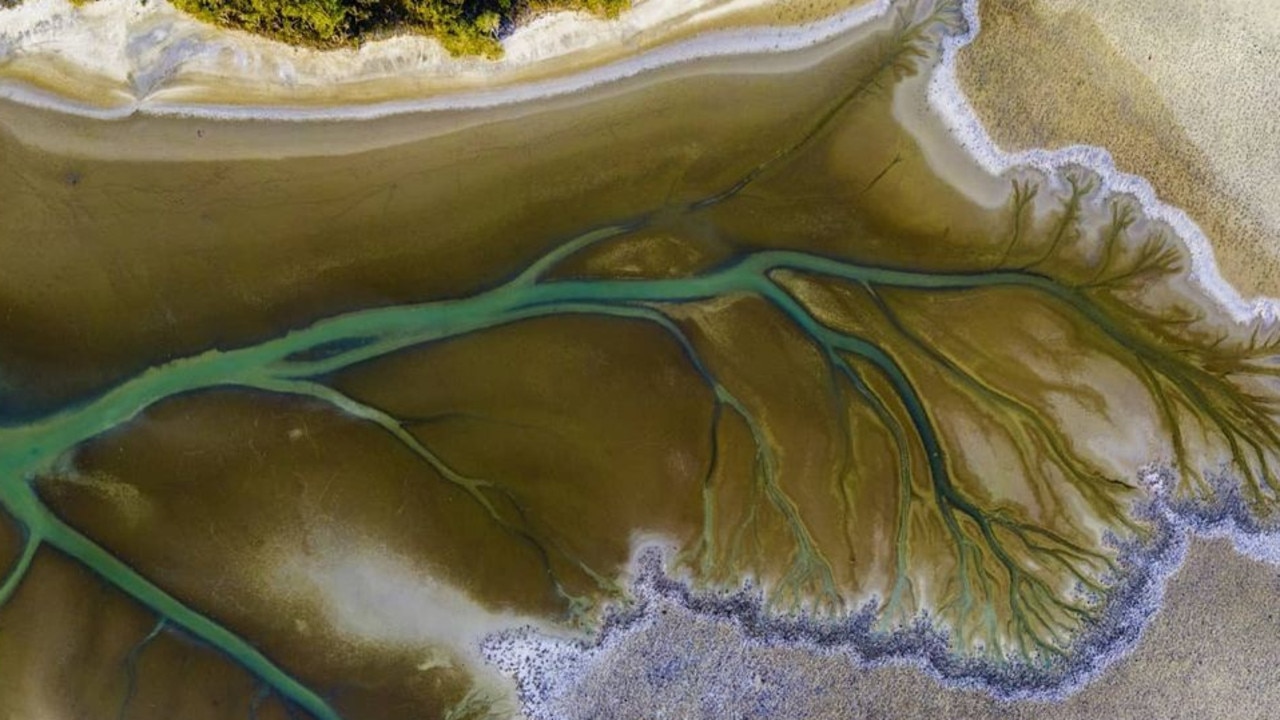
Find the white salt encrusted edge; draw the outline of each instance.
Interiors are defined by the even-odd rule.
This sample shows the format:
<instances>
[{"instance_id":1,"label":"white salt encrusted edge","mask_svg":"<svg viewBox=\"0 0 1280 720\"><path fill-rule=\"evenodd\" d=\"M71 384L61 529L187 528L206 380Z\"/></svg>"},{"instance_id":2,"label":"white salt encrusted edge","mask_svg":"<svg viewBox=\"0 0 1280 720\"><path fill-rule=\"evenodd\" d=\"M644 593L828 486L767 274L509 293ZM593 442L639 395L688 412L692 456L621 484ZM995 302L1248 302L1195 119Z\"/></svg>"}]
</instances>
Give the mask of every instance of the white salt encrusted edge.
<instances>
[{"instance_id":1,"label":"white salt encrusted edge","mask_svg":"<svg viewBox=\"0 0 1280 720\"><path fill-rule=\"evenodd\" d=\"M826 42L884 16L893 2L880 0L799 26L725 30L706 33L567 76L487 89L477 89L376 103L318 107L246 106L172 102L154 94L180 66L225 53L240 52L245 63L262 64L263 45L276 53L275 77L263 76L263 82L278 83L289 72L288 50L255 38L236 42L258 43L253 55L215 33L174 30L193 22L171 8L146 10L132 0L103 0L90 10L75 9L64 0L27 0L24 5L0 12L0 59L13 54L47 52L50 44L68 63L97 68L107 76L129 77L137 95L132 102L114 108L101 108L62 98L15 81L0 81L0 97L41 108L106 119L139 114L219 119L355 120L434 111L490 108L570 94L661 68L700 59L800 50ZM942 58L928 82L928 102L951 133L983 169L997 176L1018 167L1034 168L1050 175L1067 166L1082 166L1097 174L1104 192L1129 194L1139 202L1147 217L1167 223L1186 243L1192 259L1190 278L1240 324L1260 319L1270 324L1280 317L1280 301L1269 297L1245 298L1220 275L1208 237L1186 213L1160 201L1149 181L1118 170L1106 149L1085 145L1007 153L995 144L959 87L955 69L957 53L979 32L978 0L965 0L963 5L968 31L944 39ZM507 43L517 48L509 63L531 65L581 48L580 28L566 30L565 24L601 25L601 20L567 18L518 30ZM638 4L639 19L627 20L630 34L672 18L681 0L649 0ZM354 63L362 52L387 55L378 62L396 67L395 54L407 52L393 40L370 44L382 49L345 51ZM442 71L458 60L425 56L406 72ZM710 12L725 12L732 4L715 7Z\"/></svg>"},{"instance_id":2,"label":"white salt encrusted edge","mask_svg":"<svg viewBox=\"0 0 1280 720\"><path fill-rule=\"evenodd\" d=\"M967 32L944 39L942 60L934 70L928 87L929 102L955 138L983 168L996 176L1020 167L1033 168L1050 175L1069 165L1084 167L1097 174L1102 184L1102 192L1128 194L1138 200L1145 216L1167 223L1186 244L1192 258L1191 279L1210 297L1224 308L1235 322L1244 324L1258 320L1273 324L1280 315L1280 301L1270 297L1245 298L1223 278L1215 261L1212 244L1202 230L1185 212L1161 201L1147 180L1118 170L1110 153L1102 147L1075 145L1055 150L1037 149L1013 153L1002 151L990 136L959 86L956 76L956 60L959 50L973 40L980 29L977 0L965 0L963 9L968 26Z\"/></svg>"},{"instance_id":3,"label":"white salt encrusted edge","mask_svg":"<svg viewBox=\"0 0 1280 720\"><path fill-rule=\"evenodd\" d=\"M392 38L366 44L359 49L322 52L294 48L241 33L211 29L158 2L141 9L135 0L101 0L93 5L75 9L64 0L26 0L23 5L0 12L0 60L21 55L43 55L132 89L133 100L111 107L97 107L48 94L21 82L0 81L0 96L22 103L81 116L109 119L137 114L222 119L310 120L372 119L408 113L495 107L569 94L689 60L798 50L830 40L883 14L889 0L878 0L805 25L711 31L565 76L486 88L501 83L505 74L541 65L610 43L625 47L646 30L691 19L721 16L760 4L760 0L640 0L618 20L608 21L572 13L558 13L520 28L504 41L505 57L497 61L449 57L433 40L419 37ZM479 88L387 101L343 105L291 106L287 104L237 105L171 101L164 98L165 82L184 68L225 74L230 82L254 81L266 85L351 84L391 76L412 78L463 77Z\"/></svg>"}]
</instances>

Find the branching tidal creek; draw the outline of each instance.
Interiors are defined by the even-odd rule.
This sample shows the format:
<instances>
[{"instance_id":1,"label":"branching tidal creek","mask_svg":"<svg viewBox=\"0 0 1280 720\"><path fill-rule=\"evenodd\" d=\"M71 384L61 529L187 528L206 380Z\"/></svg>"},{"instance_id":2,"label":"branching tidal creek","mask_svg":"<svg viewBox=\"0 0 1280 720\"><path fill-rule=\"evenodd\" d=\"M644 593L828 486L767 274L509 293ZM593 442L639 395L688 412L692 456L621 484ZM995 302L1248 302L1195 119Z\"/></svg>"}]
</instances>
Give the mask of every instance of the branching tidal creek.
<instances>
[{"instance_id":1,"label":"branching tidal creek","mask_svg":"<svg viewBox=\"0 0 1280 720\"><path fill-rule=\"evenodd\" d=\"M376 215L401 224L395 240L277 227L272 243L314 243L236 286L237 302L304 308L186 342L177 323L154 322L157 351L111 350L107 378L60 382L30 370L26 401L15 390L0 435L0 501L21 538L0 587L0 605L18 603L46 554L67 557L150 615L122 660L120 703L136 705L146 654L167 636L213 650L252 676L252 694L234 714L256 716L268 700L314 718L499 717L515 705L475 656L478 637L534 619L573 631L596 628L605 609L628 600L623 574L637 535L663 536L677 548L663 571L713 595L752 582L766 616L837 626L867 612L882 639L925 622L958 664L941 674L972 678L989 671L1030 688L1120 636L1099 638L1176 523L1229 522L1240 532L1265 533L1277 499L1276 336L1267 325L1234 323L1192 280L1182 239L1086 168L1067 167L1050 177L1025 169L999 179L1003 202L979 204L943 181L893 114L893 95L936 62L937 46L964 18L947 2L892 15L838 57L812 69L814 89L757 126L721 134L722 144L654 152L653 169L628 171L653 141L642 133L604 145L617 155L596 182L573 168L602 161L585 152L537 178L509 148L489 194L464 207L439 184L436 209L423 178L450 172L447 164L382 183L376 161L359 170L376 192L350 195L325 223ZM435 234L473 215L488 243L471 251ZM366 242L385 264L358 276L336 248ZM262 251L227 240L206 252L251 269ZM146 286L182 314L183 287ZM80 169L67 193L94 192L95 173ZM301 288L334 289L322 313ZM212 306L183 317L215 324L226 314ZM136 260L136 284L166 272ZM307 214L309 205L280 203L261 212ZM275 165L252 169L273 189ZM687 87L670 107L701 102ZM397 602L425 598L406 615ZM329 193L303 181L295 192Z\"/></svg>"}]
</instances>

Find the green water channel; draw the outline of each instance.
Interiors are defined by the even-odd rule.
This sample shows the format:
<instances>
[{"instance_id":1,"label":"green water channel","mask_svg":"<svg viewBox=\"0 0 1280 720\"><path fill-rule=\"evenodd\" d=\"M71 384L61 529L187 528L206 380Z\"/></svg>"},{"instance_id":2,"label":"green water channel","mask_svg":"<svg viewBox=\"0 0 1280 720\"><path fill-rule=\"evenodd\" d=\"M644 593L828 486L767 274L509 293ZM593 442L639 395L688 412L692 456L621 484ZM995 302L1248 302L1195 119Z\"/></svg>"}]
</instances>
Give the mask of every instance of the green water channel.
<instances>
[{"instance_id":1,"label":"green water channel","mask_svg":"<svg viewBox=\"0 0 1280 720\"><path fill-rule=\"evenodd\" d=\"M1122 338L1123 332L1084 295L1031 272L1001 271L958 274L920 272L870 266L794 251L760 251L694 277L653 280L576 279L550 281L545 276L561 262L584 248L648 227L646 219L596 230L559 246L505 284L469 297L354 312L333 317L256 345L232 350L213 350L153 367L91 401L25 424L0 428L0 502L24 529L25 543L19 560L0 587L0 603L13 593L41 543L69 555L174 626L226 653L282 695L322 720L335 720L338 716L324 700L236 634L183 604L50 512L32 486L80 444L129 422L158 402L177 395L217 387L235 387L308 396L396 432L393 421L320 383L316 378L405 349L534 318L572 313L654 320L680 343L698 373L720 392L719 386L676 323L661 311L663 306L737 295L752 295L766 300L786 315L865 396L871 397L864 381L843 357L846 353L866 360L889 380L927 457L936 499L951 534L962 545L967 544L954 513L959 512L974 522L1011 576L1018 574L1017 564L1001 552L989 519L951 484L943 449L924 404L898 364L872 340L825 327L773 278L780 270L825 277L872 287L895 287L934 291L1016 286L1033 289L1067 305L1104 330Z\"/></svg>"},{"instance_id":2,"label":"green water channel","mask_svg":"<svg viewBox=\"0 0 1280 720\"><path fill-rule=\"evenodd\" d=\"M832 372L856 391L895 437L900 469L899 581L905 578L905 510L912 497L908 443L926 459L929 487L948 536L955 544L963 616L992 594L981 568L980 542L1008 576L1011 608L1020 607L1019 593L1040 581L1005 550L996 533L1035 533L1083 557L1085 551L1046 530L1020 525L1006 516L986 512L951 481L953 473L933 417L907 373L876 339L827 326L788 289L783 275L809 277L871 289L898 288L937 293L994 288L1024 288L1069 311L1135 358L1135 366L1167 385L1151 384L1154 396L1168 385L1208 416L1235 447L1235 415L1214 408L1234 396L1223 380L1210 378L1135 329L1135 324L1099 302L1086 286L1075 287L1035 271L1002 268L981 272L931 272L858 263L801 251L765 250L743 254L717 267L690 276L664 279L552 278L553 273L571 257L685 215L699 214L727 201L804 147L851 101L902 60L892 52L876 73L834 104L796 139L722 192L686 206L591 230L554 247L507 281L469 296L344 313L245 348L211 350L151 367L93 399L28 422L0 427L0 502L21 527L25 540L18 560L0 585L0 605L15 592L39 548L46 545L71 557L156 614L165 627L176 628L226 654L282 697L321 720L340 718L329 702L239 635L183 603L55 515L36 493L37 479L57 472L80 445L131 421L167 398L214 388L240 388L315 399L357 420L373 423L440 470L450 482L459 482L394 418L324 384L331 374L408 349L539 317L585 315L651 322L664 331L683 351L690 366L714 393L717 415L725 407L743 417L761 454L770 453L766 436L744 406L716 377L671 311L675 306L728 297L756 297L782 313L822 355ZM890 387L893 397L882 397L850 358L858 359ZM905 411L906 429L896 420L895 407ZM803 554L812 543L808 537L797 537ZM977 529L977 538L963 532L962 521ZM898 584L889 601L894 603L902 590ZM832 588L829 570L821 585ZM971 573L985 586L974 588ZM1033 590L1051 597L1047 586Z\"/></svg>"}]
</instances>

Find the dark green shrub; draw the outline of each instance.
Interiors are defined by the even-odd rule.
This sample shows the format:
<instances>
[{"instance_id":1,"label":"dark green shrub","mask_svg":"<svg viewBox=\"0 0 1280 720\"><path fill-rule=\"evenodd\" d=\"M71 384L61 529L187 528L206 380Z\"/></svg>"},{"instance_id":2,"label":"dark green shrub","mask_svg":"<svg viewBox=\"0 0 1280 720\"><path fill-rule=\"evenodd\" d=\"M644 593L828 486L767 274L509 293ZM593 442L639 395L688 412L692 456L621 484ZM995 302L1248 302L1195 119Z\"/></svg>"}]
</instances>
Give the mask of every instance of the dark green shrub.
<instances>
[{"instance_id":1,"label":"dark green shrub","mask_svg":"<svg viewBox=\"0 0 1280 720\"><path fill-rule=\"evenodd\" d=\"M563 9L583 10L612 17L628 4L628 0L171 0L175 6L201 19L224 26L242 29L293 44L325 48L359 44L363 41L399 32L416 32L436 37L454 54L496 56L501 53L499 35L523 16L536 12Z\"/></svg>"}]
</instances>

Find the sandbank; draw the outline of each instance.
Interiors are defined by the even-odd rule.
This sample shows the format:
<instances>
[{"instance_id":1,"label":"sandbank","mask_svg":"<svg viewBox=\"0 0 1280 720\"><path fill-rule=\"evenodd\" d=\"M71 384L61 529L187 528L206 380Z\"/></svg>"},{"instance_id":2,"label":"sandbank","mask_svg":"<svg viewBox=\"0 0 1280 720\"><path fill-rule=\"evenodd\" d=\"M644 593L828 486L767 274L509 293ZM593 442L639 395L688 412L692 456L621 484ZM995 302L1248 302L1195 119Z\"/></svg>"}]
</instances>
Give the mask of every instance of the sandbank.
<instances>
[{"instance_id":1,"label":"sandbank","mask_svg":"<svg viewBox=\"0 0 1280 720\"><path fill-rule=\"evenodd\" d=\"M755 48L790 49L831 37L862 21L864 14L840 12L883 3L864 0L818 0L808 3L768 3L757 0L638 0L615 21L567 11L536 17L505 39L503 58L451 57L435 39L408 34L367 43L357 49L319 50L300 48L199 22L163 2L139 3L135 0L103 0L78 8L63 0L27 0L16 8L0 11L0 96L71 113L107 119L139 114L201 117L314 119L363 118L457 106L491 106L568 91L694 57L736 54ZM535 82L569 76L572 82L546 85Z\"/></svg>"}]
</instances>

